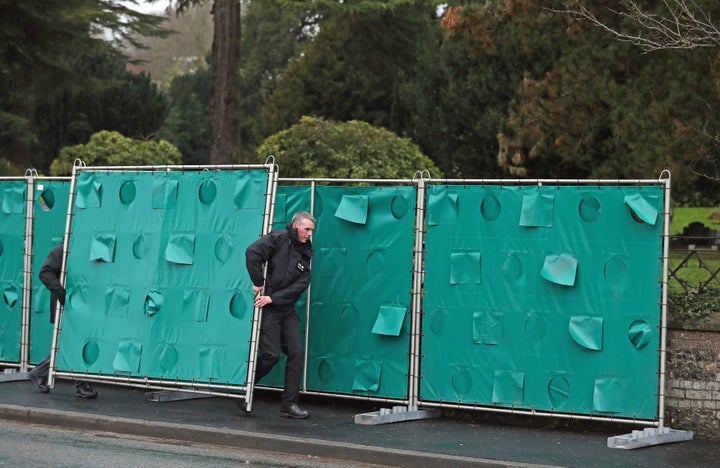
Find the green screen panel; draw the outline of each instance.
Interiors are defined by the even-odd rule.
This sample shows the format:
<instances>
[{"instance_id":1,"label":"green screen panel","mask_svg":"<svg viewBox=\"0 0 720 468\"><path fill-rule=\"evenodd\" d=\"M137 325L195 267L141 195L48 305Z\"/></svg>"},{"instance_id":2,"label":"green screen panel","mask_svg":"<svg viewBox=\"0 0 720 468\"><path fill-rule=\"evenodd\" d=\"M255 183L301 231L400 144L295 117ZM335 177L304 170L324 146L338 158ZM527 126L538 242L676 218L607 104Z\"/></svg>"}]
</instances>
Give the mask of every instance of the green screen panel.
<instances>
[{"instance_id":1,"label":"green screen panel","mask_svg":"<svg viewBox=\"0 0 720 468\"><path fill-rule=\"evenodd\" d=\"M59 371L239 385L246 383L252 316L252 287L245 268L244 249L261 234L268 178L266 169L191 172L80 172L77 176L67 268L67 298L62 320L57 365Z\"/></svg>"},{"instance_id":2,"label":"green screen panel","mask_svg":"<svg viewBox=\"0 0 720 468\"><path fill-rule=\"evenodd\" d=\"M23 180L0 179L0 363L18 363L20 359L21 336L23 299L23 277L24 265L27 181Z\"/></svg>"},{"instance_id":3,"label":"green screen panel","mask_svg":"<svg viewBox=\"0 0 720 468\"><path fill-rule=\"evenodd\" d=\"M30 323L29 362L36 365L50 353L53 329L50 319L50 292L39 279L39 272L49 252L62 241L65 229L71 180L37 180L34 184L32 282L32 297Z\"/></svg>"},{"instance_id":4,"label":"green screen panel","mask_svg":"<svg viewBox=\"0 0 720 468\"><path fill-rule=\"evenodd\" d=\"M530 186L431 186L427 193L427 226L422 331L423 329L420 399L485 406L644 419L657 419L660 310L663 188L658 186Z\"/></svg>"},{"instance_id":5,"label":"green screen panel","mask_svg":"<svg viewBox=\"0 0 720 468\"><path fill-rule=\"evenodd\" d=\"M311 186L284 185L278 185L276 193L273 221L273 229L285 229L291 222L293 214L299 211L311 212Z\"/></svg>"},{"instance_id":6,"label":"green screen panel","mask_svg":"<svg viewBox=\"0 0 720 468\"><path fill-rule=\"evenodd\" d=\"M317 186L315 194L315 215L317 223L313 239L314 250L307 357L307 390L389 398L407 398L409 363L412 274L412 254L414 245L415 201L416 187L337 187Z\"/></svg>"}]
</instances>

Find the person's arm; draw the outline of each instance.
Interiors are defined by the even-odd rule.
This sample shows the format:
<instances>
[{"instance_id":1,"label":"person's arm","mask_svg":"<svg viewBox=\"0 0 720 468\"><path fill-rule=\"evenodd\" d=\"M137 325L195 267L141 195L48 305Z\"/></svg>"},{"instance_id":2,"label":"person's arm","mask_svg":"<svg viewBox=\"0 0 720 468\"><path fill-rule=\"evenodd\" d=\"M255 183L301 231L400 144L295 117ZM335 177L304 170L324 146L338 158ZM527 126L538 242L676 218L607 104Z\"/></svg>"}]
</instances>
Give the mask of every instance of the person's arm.
<instances>
[{"instance_id":1,"label":"person's arm","mask_svg":"<svg viewBox=\"0 0 720 468\"><path fill-rule=\"evenodd\" d=\"M247 248L245 253L246 259L246 267L252 283L256 287L261 287L264 285L265 277L264 265L272 255L275 247L274 235L271 233L263 236L254 242Z\"/></svg>"},{"instance_id":2,"label":"person's arm","mask_svg":"<svg viewBox=\"0 0 720 468\"><path fill-rule=\"evenodd\" d=\"M62 305L64 305L66 292L60 281L60 275L61 271L63 254L62 245L59 245L53 249L47 257L39 273L39 277L41 281L58 299Z\"/></svg>"},{"instance_id":3,"label":"person's arm","mask_svg":"<svg viewBox=\"0 0 720 468\"><path fill-rule=\"evenodd\" d=\"M278 306L292 305L296 302L302 293L309 285L311 276L309 267L299 275L298 279L287 286L287 287L277 291L273 291L271 295L272 303Z\"/></svg>"}]
</instances>

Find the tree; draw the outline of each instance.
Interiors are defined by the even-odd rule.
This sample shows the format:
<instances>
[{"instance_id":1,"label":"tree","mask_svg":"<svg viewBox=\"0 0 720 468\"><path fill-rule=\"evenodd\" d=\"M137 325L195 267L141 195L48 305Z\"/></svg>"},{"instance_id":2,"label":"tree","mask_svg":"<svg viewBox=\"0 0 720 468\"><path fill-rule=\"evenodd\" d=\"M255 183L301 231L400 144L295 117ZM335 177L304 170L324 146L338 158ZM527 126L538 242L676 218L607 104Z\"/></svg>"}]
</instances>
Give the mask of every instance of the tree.
<instances>
[{"instance_id":1,"label":"tree","mask_svg":"<svg viewBox=\"0 0 720 468\"><path fill-rule=\"evenodd\" d=\"M390 131L359 121L353 121L341 123L310 117L302 117L298 123L266 139L258 149L257 156L259 162L264 162L268 156L273 155L283 177L300 178L316 177L351 178L363 179L372 178L412 178L417 171L427 170L433 178L442 177L442 173L427 156L423 155L417 146L408 139L399 137Z\"/></svg>"},{"instance_id":2,"label":"tree","mask_svg":"<svg viewBox=\"0 0 720 468\"><path fill-rule=\"evenodd\" d=\"M129 68L136 72L145 72L151 75L154 81L160 83L162 89L167 89L174 78L181 75L195 73L209 66L208 56L211 50L213 34L213 21L210 2L190 9L180 15L174 10L167 12L165 28L173 33L166 37L154 37L146 38L142 41L146 48L138 49L134 48L127 51L128 55L132 57L134 63Z\"/></svg>"},{"instance_id":3,"label":"tree","mask_svg":"<svg viewBox=\"0 0 720 468\"><path fill-rule=\"evenodd\" d=\"M415 62L416 40L431 26L433 9L427 0L404 2L348 2L323 13L318 32L301 56L292 61L283 73L273 94L267 101L262 114L263 135L269 135L294 124L302 115L313 115L340 121L359 120L391 129L400 129L406 114L401 110L398 91L404 75L411 70Z\"/></svg>"},{"instance_id":4,"label":"tree","mask_svg":"<svg viewBox=\"0 0 720 468\"><path fill-rule=\"evenodd\" d=\"M295 8L283 7L278 0L245 2L241 19L241 29L239 73L240 84L238 92L239 160L252 161L255 149L262 140L259 115L267 97L272 94L283 71L292 57L300 55L302 48L312 34L306 18L306 12ZM180 68L166 59L157 58L165 63L164 68L151 63L141 65L143 69L156 70L157 77L171 77L168 92L173 105L161 133L161 137L173 142L181 151L185 162L189 164L209 164L211 133L209 119L209 109L212 86L209 72L194 59L187 61L195 64L191 69L179 74ZM173 55L184 57L186 53L181 49L176 50L177 44L196 44L189 39L195 38L200 44L203 31L184 26L178 32L176 40L157 40L150 43L167 52L174 49ZM186 12L169 25L190 23L190 16L197 17L202 10L209 16L210 8L203 6ZM153 60L159 55L157 51L151 50L136 57ZM208 65L213 61L208 53ZM212 31L212 21L210 26L207 30ZM191 50L198 50L199 44Z\"/></svg>"},{"instance_id":5,"label":"tree","mask_svg":"<svg viewBox=\"0 0 720 468\"><path fill-rule=\"evenodd\" d=\"M618 0L616 5L606 5L602 8L611 15L597 13L591 8L579 2L572 1L567 9L557 9L553 11L566 13L579 20L588 22L613 35L616 39L636 45L647 52L659 50L676 49L686 50L706 47L717 48L720 44L720 23L717 19L718 6L716 1L680 0L663 0L659 2L638 2L634 0ZM613 21L612 16L621 21Z\"/></svg>"},{"instance_id":6,"label":"tree","mask_svg":"<svg viewBox=\"0 0 720 468\"><path fill-rule=\"evenodd\" d=\"M314 17L308 18L306 11L298 8L289 8L282 5L282 0L265 0L259 1L247 2L242 17L242 24L240 64L240 140L242 159L251 161L258 145L262 142L263 136L260 120L261 113L266 101L275 91L289 62L302 54L314 33Z\"/></svg>"},{"instance_id":7,"label":"tree","mask_svg":"<svg viewBox=\"0 0 720 468\"><path fill-rule=\"evenodd\" d=\"M572 38L547 73L539 77L528 76L521 83L499 137L501 149L499 158L502 165L517 176L553 177L571 174L584 178L654 178L667 168L673 171L673 197L677 203L718 203L718 191L705 185L696 175L710 169L715 152L714 144L703 133L714 135L720 124L717 117L720 105L714 80L704 78L715 73L715 53L707 49L698 49L682 54L670 50L641 55L633 45L616 41L604 32L573 20L566 15L555 14L555 18L542 29L548 35L563 33Z\"/></svg>"},{"instance_id":8,"label":"tree","mask_svg":"<svg viewBox=\"0 0 720 468\"><path fill-rule=\"evenodd\" d=\"M211 67L213 84L210 111L212 142L210 159L212 163L235 162L238 145L238 75L239 48L241 30L240 21L240 0L214 0L212 10L214 21L213 58ZM317 0L309 2L293 0L281 0L282 5L291 8L297 8L305 13L306 18L318 18L327 12L338 11L351 15L369 11L389 11L395 8L402 8L408 4L408 0L379 0L338 2L331 0ZM174 5L178 13L183 13L192 7L206 4L210 0L158 0L169 1L169 5ZM416 0L409 3L436 4L431 0Z\"/></svg>"},{"instance_id":9,"label":"tree","mask_svg":"<svg viewBox=\"0 0 720 468\"><path fill-rule=\"evenodd\" d=\"M112 0L69 0L61 2L47 2L40 0L25 0L21 2L10 0L0 0L0 156L5 158L20 166L29 167L33 165L33 147L37 140L32 124L37 100L53 99L68 89L82 89L88 85L88 77L78 74L74 65L76 56L87 56L110 47L117 52L119 44L128 43L140 46L135 37L164 33L159 26L164 19L150 15L143 15Z\"/></svg>"},{"instance_id":10,"label":"tree","mask_svg":"<svg viewBox=\"0 0 720 468\"><path fill-rule=\"evenodd\" d=\"M168 105L167 100L147 74L136 74L125 71L125 61L113 51L101 51L95 54L84 56L78 54L74 66L74 72L92 78L83 89L67 89L52 97L38 97L33 120L33 126L37 141L34 162L37 168L45 170L51 160L58 155L63 147L86 142L92 134L102 130L113 130L134 138L151 139L165 119Z\"/></svg>"},{"instance_id":11,"label":"tree","mask_svg":"<svg viewBox=\"0 0 720 468\"><path fill-rule=\"evenodd\" d=\"M89 143L65 147L58 158L52 162L50 173L54 176L64 176L72 174L72 168L75 161L80 160L90 166L129 166L152 165L177 165L181 163L181 154L175 147L166 141L144 141L128 138L117 132L102 131L91 136Z\"/></svg>"},{"instance_id":12,"label":"tree","mask_svg":"<svg viewBox=\"0 0 720 468\"><path fill-rule=\"evenodd\" d=\"M552 29L547 27L548 15L537 9L520 9L515 2L493 1L448 8L441 20L418 43L419 48L417 65L401 87L402 103L408 111L409 120L404 133L418 143L421 148L448 176L460 178L498 178L508 173L496 163L499 147L497 135L520 82L526 77L541 77L551 68L567 41L564 35L553 34Z\"/></svg>"},{"instance_id":13,"label":"tree","mask_svg":"<svg viewBox=\"0 0 720 468\"><path fill-rule=\"evenodd\" d=\"M239 49L241 28L240 23L240 0L214 0L212 8L213 20L213 37L211 71L212 89L210 107L211 144L210 157L210 163L215 164L238 163L237 153L238 149L238 129ZM207 4L208 0L174 0L178 14L182 14L194 6Z\"/></svg>"},{"instance_id":14,"label":"tree","mask_svg":"<svg viewBox=\"0 0 720 468\"><path fill-rule=\"evenodd\" d=\"M238 147L238 98L239 78L238 74L240 26L240 0L215 0L213 8L214 28L215 32L212 49L213 62L212 75L213 84L210 109L212 136L210 158L211 164L238 163L237 155Z\"/></svg>"},{"instance_id":15,"label":"tree","mask_svg":"<svg viewBox=\"0 0 720 468\"><path fill-rule=\"evenodd\" d=\"M698 55L697 49L709 48L714 55L720 45L720 22L716 19L720 11L720 6L716 1L688 0L664 0L648 4L630 0L618 0L610 4L590 5L573 2L565 9L554 10L597 28L615 39L638 47L647 54L653 52L662 54L668 51L682 51L686 55ZM707 141L703 148L693 148L696 152L685 157L682 170L689 170L697 176L696 183L710 186L708 191L717 193L717 183L720 179L720 158L716 155L720 147L720 138L714 118L703 118L714 105L720 92L716 84L714 92L715 98L701 104L698 108L701 112L698 118L675 119L675 128L681 128L685 136ZM709 67L714 73L716 59L708 58ZM678 103L680 107L687 107L687 103ZM719 197L709 198L717 203Z\"/></svg>"},{"instance_id":16,"label":"tree","mask_svg":"<svg viewBox=\"0 0 720 468\"><path fill-rule=\"evenodd\" d=\"M158 133L158 137L172 142L182 153L184 164L193 165L210 164L210 128L208 107L211 91L209 72L205 67L194 72L178 76L172 80L168 93L171 104L167 118Z\"/></svg>"}]
</instances>

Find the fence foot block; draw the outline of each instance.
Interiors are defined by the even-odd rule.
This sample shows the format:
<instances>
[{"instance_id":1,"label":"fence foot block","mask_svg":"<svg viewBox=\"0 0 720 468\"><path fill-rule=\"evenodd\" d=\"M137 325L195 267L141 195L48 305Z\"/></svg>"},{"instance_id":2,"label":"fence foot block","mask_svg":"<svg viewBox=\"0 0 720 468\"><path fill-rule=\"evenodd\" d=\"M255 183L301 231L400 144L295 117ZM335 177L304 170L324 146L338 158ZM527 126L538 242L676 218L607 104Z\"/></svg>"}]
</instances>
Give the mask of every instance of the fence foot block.
<instances>
[{"instance_id":1,"label":"fence foot block","mask_svg":"<svg viewBox=\"0 0 720 468\"><path fill-rule=\"evenodd\" d=\"M376 425L414 420L435 418L441 416L441 411L437 409L418 409L417 406L395 406L392 408L384 408L376 412L364 413L355 415L354 421L356 424L369 425Z\"/></svg>"},{"instance_id":2,"label":"fence foot block","mask_svg":"<svg viewBox=\"0 0 720 468\"><path fill-rule=\"evenodd\" d=\"M5 369L0 375L0 382L7 382L24 380L28 380L28 371L21 371L13 369Z\"/></svg>"},{"instance_id":3,"label":"fence foot block","mask_svg":"<svg viewBox=\"0 0 720 468\"><path fill-rule=\"evenodd\" d=\"M631 433L618 436L609 437L606 444L609 448L632 449L674 442L692 440L693 436L693 431L676 430L665 427L660 428L646 428L642 430L633 430Z\"/></svg>"},{"instance_id":4,"label":"fence foot block","mask_svg":"<svg viewBox=\"0 0 720 468\"><path fill-rule=\"evenodd\" d=\"M165 402L206 398L212 398L213 395L202 394L193 392L175 391L153 391L145 393L145 400L151 402Z\"/></svg>"}]
</instances>

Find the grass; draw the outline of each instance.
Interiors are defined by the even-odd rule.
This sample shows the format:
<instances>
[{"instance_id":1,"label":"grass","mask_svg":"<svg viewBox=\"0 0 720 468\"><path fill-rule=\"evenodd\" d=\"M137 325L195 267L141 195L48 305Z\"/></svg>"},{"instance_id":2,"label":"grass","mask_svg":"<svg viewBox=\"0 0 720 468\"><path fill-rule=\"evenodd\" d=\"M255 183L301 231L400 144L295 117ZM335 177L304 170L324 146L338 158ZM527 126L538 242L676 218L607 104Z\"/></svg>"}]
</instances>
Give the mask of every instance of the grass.
<instances>
[{"instance_id":1,"label":"grass","mask_svg":"<svg viewBox=\"0 0 720 468\"><path fill-rule=\"evenodd\" d=\"M720 230L720 219L712 219L708 217L713 213L717 213L716 216L720 216L720 208L712 207L677 207L671 209L670 235L681 235L684 227L693 222L697 221L701 222L706 226L714 230Z\"/></svg>"},{"instance_id":2,"label":"grass","mask_svg":"<svg viewBox=\"0 0 720 468\"><path fill-rule=\"evenodd\" d=\"M670 251L669 267L672 272L689 254L687 265L679 270L676 275L688 283L690 288L696 288L701 284L707 282L711 275L720 268L720 252L704 250L700 252L692 253L688 250L683 249ZM720 231L720 208L712 207L675 207L671 211L670 235L682 235L684 228L692 222L701 222L712 230ZM671 278L669 282L670 292L680 294L686 292L682 286ZM720 288L720 278L716 278L707 285L711 288Z\"/></svg>"},{"instance_id":3,"label":"grass","mask_svg":"<svg viewBox=\"0 0 720 468\"><path fill-rule=\"evenodd\" d=\"M720 268L720 251L711 251L707 250L692 252L685 250L674 250L670 252L669 265L669 273L674 270L688 256L687 264L676 272L676 276L687 282L689 288L696 289L702 284L707 283L713 273L717 272ZM669 291L675 293L681 293L685 292L683 287L675 279L669 278ZM714 277L707 286L716 289L720 289L720 273Z\"/></svg>"}]
</instances>

